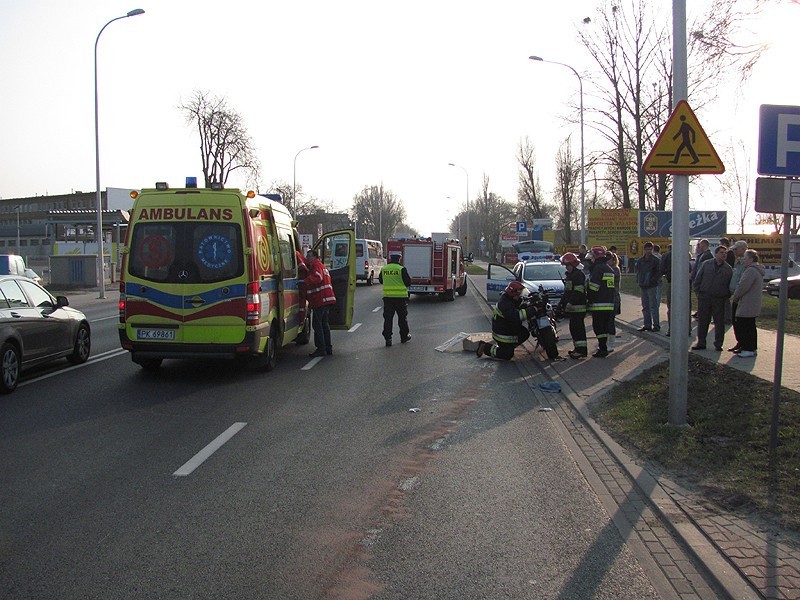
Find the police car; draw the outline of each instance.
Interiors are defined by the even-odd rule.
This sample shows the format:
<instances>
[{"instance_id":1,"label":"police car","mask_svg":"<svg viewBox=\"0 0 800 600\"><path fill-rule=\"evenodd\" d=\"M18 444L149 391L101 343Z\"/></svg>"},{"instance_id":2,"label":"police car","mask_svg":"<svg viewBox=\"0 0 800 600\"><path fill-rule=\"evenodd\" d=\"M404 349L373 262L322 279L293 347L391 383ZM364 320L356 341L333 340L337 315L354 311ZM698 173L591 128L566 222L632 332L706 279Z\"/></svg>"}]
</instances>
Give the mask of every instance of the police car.
<instances>
[{"instance_id":1,"label":"police car","mask_svg":"<svg viewBox=\"0 0 800 600\"><path fill-rule=\"evenodd\" d=\"M500 264L493 263L489 265L487 273L487 301L496 302L510 281L521 281L529 291L538 291L540 284L545 290L551 304L558 304L564 292L564 279L567 268L556 261L527 260L518 262L510 269Z\"/></svg>"}]
</instances>

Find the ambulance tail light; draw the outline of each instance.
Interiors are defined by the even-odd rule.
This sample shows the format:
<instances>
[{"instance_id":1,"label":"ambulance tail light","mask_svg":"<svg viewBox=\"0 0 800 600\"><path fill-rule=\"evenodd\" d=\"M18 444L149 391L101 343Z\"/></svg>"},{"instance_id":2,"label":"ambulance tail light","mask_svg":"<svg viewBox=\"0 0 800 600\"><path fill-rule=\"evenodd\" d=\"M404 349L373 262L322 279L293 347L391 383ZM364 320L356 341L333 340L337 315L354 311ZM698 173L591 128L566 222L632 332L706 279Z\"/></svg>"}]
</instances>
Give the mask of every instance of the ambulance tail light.
<instances>
[{"instance_id":1,"label":"ambulance tail light","mask_svg":"<svg viewBox=\"0 0 800 600\"><path fill-rule=\"evenodd\" d=\"M125 289L124 282L120 282L120 292L118 305L119 311L119 323L126 323L126 302Z\"/></svg>"},{"instance_id":2,"label":"ambulance tail light","mask_svg":"<svg viewBox=\"0 0 800 600\"><path fill-rule=\"evenodd\" d=\"M364 272L369 273L369 261L367 260L366 259L364 264L365 270L366 271Z\"/></svg>"},{"instance_id":3,"label":"ambulance tail light","mask_svg":"<svg viewBox=\"0 0 800 600\"><path fill-rule=\"evenodd\" d=\"M246 303L246 326L256 326L259 324L261 312L261 301L258 282L253 282L248 284L247 288Z\"/></svg>"}]
</instances>

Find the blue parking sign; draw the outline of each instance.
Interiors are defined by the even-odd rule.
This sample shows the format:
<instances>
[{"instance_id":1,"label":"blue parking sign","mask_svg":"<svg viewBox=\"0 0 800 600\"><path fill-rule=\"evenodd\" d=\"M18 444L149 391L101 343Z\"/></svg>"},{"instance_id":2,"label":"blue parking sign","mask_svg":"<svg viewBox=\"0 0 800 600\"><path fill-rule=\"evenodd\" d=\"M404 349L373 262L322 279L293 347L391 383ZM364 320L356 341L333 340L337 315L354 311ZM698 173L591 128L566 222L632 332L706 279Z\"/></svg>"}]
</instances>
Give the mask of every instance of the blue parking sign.
<instances>
[{"instance_id":1,"label":"blue parking sign","mask_svg":"<svg viewBox=\"0 0 800 600\"><path fill-rule=\"evenodd\" d=\"M787 176L800 176L800 106L760 105L758 173L762 175Z\"/></svg>"},{"instance_id":2,"label":"blue parking sign","mask_svg":"<svg viewBox=\"0 0 800 600\"><path fill-rule=\"evenodd\" d=\"M527 222L525 221L517 221L516 224L516 232L519 233L526 233L527 231Z\"/></svg>"}]
</instances>

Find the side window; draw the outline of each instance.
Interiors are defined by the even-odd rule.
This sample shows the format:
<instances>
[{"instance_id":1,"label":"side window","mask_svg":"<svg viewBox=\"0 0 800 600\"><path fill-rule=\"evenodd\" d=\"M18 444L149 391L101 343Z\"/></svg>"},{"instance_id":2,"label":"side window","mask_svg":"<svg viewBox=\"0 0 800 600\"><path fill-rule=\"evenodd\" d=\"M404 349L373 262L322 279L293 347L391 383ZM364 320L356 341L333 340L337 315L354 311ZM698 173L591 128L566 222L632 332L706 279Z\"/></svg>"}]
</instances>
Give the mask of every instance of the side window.
<instances>
[{"instance_id":1,"label":"side window","mask_svg":"<svg viewBox=\"0 0 800 600\"><path fill-rule=\"evenodd\" d=\"M378 254L376 244L372 243L368 245L369 251L369 258L372 259L376 259L378 258Z\"/></svg>"},{"instance_id":2,"label":"side window","mask_svg":"<svg viewBox=\"0 0 800 600\"><path fill-rule=\"evenodd\" d=\"M38 286L31 282L25 281L20 281L18 282L30 300L31 304L39 308L55 306L55 301L47 292Z\"/></svg>"},{"instance_id":3,"label":"side window","mask_svg":"<svg viewBox=\"0 0 800 600\"><path fill-rule=\"evenodd\" d=\"M356 257L361 259L364 255L364 245L361 243L357 243L356 246Z\"/></svg>"},{"instance_id":4,"label":"side window","mask_svg":"<svg viewBox=\"0 0 800 600\"><path fill-rule=\"evenodd\" d=\"M7 280L0 282L0 290L8 301L10 308L29 308L30 306L26 297L15 280Z\"/></svg>"}]
</instances>

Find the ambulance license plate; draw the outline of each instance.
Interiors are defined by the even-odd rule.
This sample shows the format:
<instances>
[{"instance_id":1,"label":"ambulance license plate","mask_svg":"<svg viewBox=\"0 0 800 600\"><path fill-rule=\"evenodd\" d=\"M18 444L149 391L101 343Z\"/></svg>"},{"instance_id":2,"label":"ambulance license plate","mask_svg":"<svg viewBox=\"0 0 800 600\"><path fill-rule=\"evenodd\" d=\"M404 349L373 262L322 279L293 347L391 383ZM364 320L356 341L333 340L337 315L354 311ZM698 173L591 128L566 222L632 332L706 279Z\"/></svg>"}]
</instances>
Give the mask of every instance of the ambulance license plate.
<instances>
[{"instance_id":1,"label":"ambulance license plate","mask_svg":"<svg viewBox=\"0 0 800 600\"><path fill-rule=\"evenodd\" d=\"M137 340L175 340L175 330L171 329L137 329Z\"/></svg>"}]
</instances>

